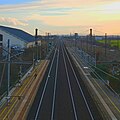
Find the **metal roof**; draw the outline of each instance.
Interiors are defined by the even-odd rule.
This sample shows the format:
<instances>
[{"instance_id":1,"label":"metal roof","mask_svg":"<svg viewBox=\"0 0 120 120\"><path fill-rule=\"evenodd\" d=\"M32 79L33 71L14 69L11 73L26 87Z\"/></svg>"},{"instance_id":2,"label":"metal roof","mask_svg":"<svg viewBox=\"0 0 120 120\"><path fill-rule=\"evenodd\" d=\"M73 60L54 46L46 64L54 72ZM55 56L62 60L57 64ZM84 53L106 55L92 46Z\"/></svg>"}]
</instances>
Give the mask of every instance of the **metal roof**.
<instances>
[{"instance_id":1,"label":"metal roof","mask_svg":"<svg viewBox=\"0 0 120 120\"><path fill-rule=\"evenodd\" d=\"M0 26L0 29L12 35L25 41L26 42L30 42L35 41L34 35L33 37L31 34L30 34L22 30L14 28L4 26Z\"/></svg>"}]
</instances>

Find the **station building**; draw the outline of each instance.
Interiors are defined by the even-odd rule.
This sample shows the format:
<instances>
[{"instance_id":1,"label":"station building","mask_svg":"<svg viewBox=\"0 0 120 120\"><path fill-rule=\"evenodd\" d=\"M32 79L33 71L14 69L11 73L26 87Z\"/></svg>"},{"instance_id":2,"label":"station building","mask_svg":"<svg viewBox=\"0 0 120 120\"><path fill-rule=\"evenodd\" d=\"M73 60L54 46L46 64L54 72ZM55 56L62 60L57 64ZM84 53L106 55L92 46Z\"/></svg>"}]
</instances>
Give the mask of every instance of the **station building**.
<instances>
[{"instance_id":1,"label":"station building","mask_svg":"<svg viewBox=\"0 0 120 120\"><path fill-rule=\"evenodd\" d=\"M17 48L15 47L22 49L32 47L33 47L37 44L35 44L36 40L35 36L32 35L20 29L13 28L4 26L0 26L0 55L2 50L3 56L6 52L4 51L7 50L8 44L8 38L10 41L10 45L11 49L12 47ZM37 41L38 45L41 45L41 38L40 40L38 36Z\"/></svg>"},{"instance_id":2,"label":"station building","mask_svg":"<svg viewBox=\"0 0 120 120\"><path fill-rule=\"evenodd\" d=\"M14 28L2 26L0 26L0 46L6 48L8 45L8 38L10 41L10 46L16 46L20 48L24 48L29 47L28 44L32 42L34 44L35 39L34 36L33 36L30 34L22 30Z\"/></svg>"}]
</instances>

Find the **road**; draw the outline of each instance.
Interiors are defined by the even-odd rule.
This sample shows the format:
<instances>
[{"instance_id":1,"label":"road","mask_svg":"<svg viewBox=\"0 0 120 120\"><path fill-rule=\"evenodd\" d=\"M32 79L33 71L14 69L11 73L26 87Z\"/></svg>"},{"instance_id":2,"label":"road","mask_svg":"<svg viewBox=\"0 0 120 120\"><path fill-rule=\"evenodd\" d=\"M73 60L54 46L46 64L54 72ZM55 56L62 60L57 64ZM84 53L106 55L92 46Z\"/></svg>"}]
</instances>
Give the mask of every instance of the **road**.
<instances>
[{"instance_id":1,"label":"road","mask_svg":"<svg viewBox=\"0 0 120 120\"><path fill-rule=\"evenodd\" d=\"M62 41L56 48L54 54L52 58L43 80L40 86L32 106L30 110L28 115L27 120L102 120L102 118L96 107L94 102L93 101L80 76L78 71L66 49Z\"/></svg>"}]
</instances>

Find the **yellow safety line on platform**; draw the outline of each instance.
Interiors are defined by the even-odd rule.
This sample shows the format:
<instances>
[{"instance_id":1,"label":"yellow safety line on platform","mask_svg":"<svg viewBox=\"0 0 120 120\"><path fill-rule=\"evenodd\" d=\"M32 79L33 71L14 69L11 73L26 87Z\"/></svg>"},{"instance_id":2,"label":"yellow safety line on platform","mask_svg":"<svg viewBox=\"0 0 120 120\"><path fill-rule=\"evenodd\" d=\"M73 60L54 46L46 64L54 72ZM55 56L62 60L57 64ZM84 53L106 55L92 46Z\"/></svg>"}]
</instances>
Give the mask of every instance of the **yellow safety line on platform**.
<instances>
[{"instance_id":1,"label":"yellow safety line on platform","mask_svg":"<svg viewBox=\"0 0 120 120\"><path fill-rule=\"evenodd\" d=\"M44 67L42 67L41 71L40 71L38 76L36 77L39 77L43 71L44 69ZM46 62L47 63L46 61L43 66L46 66ZM25 116L25 112L24 115L21 117L24 118L23 116ZM34 84L34 83L33 82L33 84ZM16 118L15 117L15 119L16 119Z\"/></svg>"},{"instance_id":2,"label":"yellow safety line on platform","mask_svg":"<svg viewBox=\"0 0 120 120\"><path fill-rule=\"evenodd\" d=\"M23 87L19 87L21 88L17 91L16 95L18 96L19 93L20 95L21 95L24 91L26 88L26 86L24 86L32 81L28 81L30 79L28 78L27 78L22 86ZM18 100L15 100L8 112L7 112L5 117L2 119L5 119L7 117L11 110L14 106L17 101ZM34 69L31 76L31 80L33 79L35 72L38 68L38 65L37 68ZM7 108L9 106L6 106L1 113L0 116L1 117ZM12 98L11 101L12 102L15 98ZM27 82L28 82L28 83L27 84ZM20 94L20 93L21 93L21 94Z\"/></svg>"},{"instance_id":3,"label":"yellow safety line on platform","mask_svg":"<svg viewBox=\"0 0 120 120\"><path fill-rule=\"evenodd\" d=\"M120 114L120 109L114 104L110 97L106 94L98 83L94 80L95 82L102 91L107 97L115 108Z\"/></svg>"},{"instance_id":4,"label":"yellow safety line on platform","mask_svg":"<svg viewBox=\"0 0 120 120\"><path fill-rule=\"evenodd\" d=\"M102 91L104 93L111 103L120 114L120 109L115 105L109 96L105 93L100 85L94 80L95 82Z\"/></svg>"},{"instance_id":5,"label":"yellow safety line on platform","mask_svg":"<svg viewBox=\"0 0 120 120\"><path fill-rule=\"evenodd\" d=\"M18 93L21 92L21 89L25 90L23 88L26 86L21 86L23 87L19 87L21 88L17 91L16 95L20 94ZM7 108L7 106L6 106L1 113L0 116L1 117L4 112ZM10 101L12 102L15 98L12 98ZM27 82L28 78L23 85L27 83L28 81Z\"/></svg>"},{"instance_id":6,"label":"yellow safety line on platform","mask_svg":"<svg viewBox=\"0 0 120 120\"><path fill-rule=\"evenodd\" d=\"M10 108L7 112L4 118L2 119L5 119L11 111L15 104L16 102L17 104L17 100L15 100ZM17 96L19 94L20 96L22 94L26 88L24 85L23 89L21 86L21 89L17 92ZM15 98L12 98L11 101L12 102ZM30 80L29 82L31 82ZM27 80L27 82L28 82L28 81ZM7 110L7 107L6 108ZM20 93L21 93L21 94L20 94Z\"/></svg>"}]
</instances>

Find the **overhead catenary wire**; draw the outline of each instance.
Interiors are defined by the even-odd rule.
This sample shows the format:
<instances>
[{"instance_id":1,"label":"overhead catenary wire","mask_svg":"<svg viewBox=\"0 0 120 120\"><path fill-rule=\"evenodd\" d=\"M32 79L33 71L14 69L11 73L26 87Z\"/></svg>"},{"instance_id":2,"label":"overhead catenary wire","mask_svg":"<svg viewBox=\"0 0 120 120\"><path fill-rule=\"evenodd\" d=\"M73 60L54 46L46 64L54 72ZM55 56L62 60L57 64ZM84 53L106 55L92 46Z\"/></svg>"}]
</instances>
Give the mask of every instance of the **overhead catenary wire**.
<instances>
[{"instance_id":1,"label":"overhead catenary wire","mask_svg":"<svg viewBox=\"0 0 120 120\"><path fill-rule=\"evenodd\" d=\"M110 85L108 85L107 81L105 81L106 80L101 77L100 75L97 73L94 68L98 68L91 64L90 64L89 65L91 65L92 67L88 66L88 63L86 63L86 60L84 59L84 61L83 60L81 60L82 64L83 64L89 67L89 69L92 73L97 78L97 80L99 80L100 82L103 82L105 85L108 85L110 89L107 90L112 90L113 93L114 93L114 95L116 95L116 97L119 97L119 94ZM119 80L119 79L115 77L116 79ZM93 69L92 67L94 67ZM80 56L79 56L80 57ZM113 76L114 77L114 76Z\"/></svg>"},{"instance_id":2,"label":"overhead catenary wire","mask_svg":"<svg viewBox=\"0 0 120 120\"><path fill-rule=\"evenodd\" d=\"M84 59L85 62L92 67L93 67L107 75L114 78L115 79L119 80L120 79L104 71L97 67L93 65L89 62Z\"/></svg>"}]
</instances>

